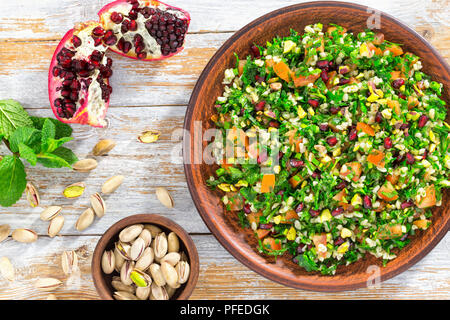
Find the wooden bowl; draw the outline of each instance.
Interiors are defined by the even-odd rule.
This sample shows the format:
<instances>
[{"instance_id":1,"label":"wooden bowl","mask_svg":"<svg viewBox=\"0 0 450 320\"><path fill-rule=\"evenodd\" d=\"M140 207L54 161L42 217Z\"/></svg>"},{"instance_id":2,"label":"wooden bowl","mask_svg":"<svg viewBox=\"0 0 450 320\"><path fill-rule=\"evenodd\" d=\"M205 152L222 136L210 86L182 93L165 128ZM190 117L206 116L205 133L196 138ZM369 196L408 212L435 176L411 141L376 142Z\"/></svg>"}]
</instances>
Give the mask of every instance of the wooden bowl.
<instances>
[{"instance_id":1,"label":"wooden bowl","mask_svg":"<svg viewBox=\"0 0 450 320\"><path fill-rule=\"evenodd\" d=\"M140 214L130 216L123 219L112 225L99 240L93 254L91 268L94 284L101 299L108 300L113 300L113 294L114 290L111 284L112 274L108 275L104 274L101 267L101 259L104 251L114 249L114 244L118 239L119 232L128 226L135 224L153 224L159 227L167 233L174 231L180 239L180 251L184 251L188 257L188 261L190 265L190 275L188 281L179 288L178 288L171 300L185 300L189 298L197 283L199 272L199 259L197 250L194 243L188 233L182 227L171 220L159 215L153 214Z\"/></svg>"},{"instance_id":2,"label":"wooden bowl","mask_svg":"<svg viewBox=\"0 0 450 320\"><path fill-rule=\"evenodd\" d=\"M382 261L369 254L363 259L348 266L340 266L334 276L324 276L318 273L309 273L292 262L290 257L279 258L275 263L273 258L262 256L256 250L257 244L251 231L241 228L235 214L226 214L220 200L221 193L212 191L206 186L206 181L218 167L203 163L197 165L199 153L210 143L194 133L200 122L203 133L214 125L209 118L215 113L214 106L216 98L222 95L224 70L235 66L234 52L241 58L250 54L250 46L254 43L262 45L276 36L288 36L290 27L302 33L305 26L319 22L324 24L335 23L344 26L351 32L357 33L367 28L366 22L373 13L366 7L349 3L325 1L303 3L276 10L259 18L247 25L237 32L219 49L206 66L193 91L186 114L184 126L185 130L183 147L186 179L194 202L205 223L221 244L237 259L245 265L263 276L277 282L291 287L319 291L340 291L364 287L372 281L389 279L407 269L424 257L442 238L447 232L450 226L449 203L449 189L444 193L442 206L434 208L431 228L425 231L419 231L412 239L411 243L398 253L398 257L382 268ZM404 44L403 50L412 52L421 57L424 71L432 76L434 80L444 83L443 98L449 105L450 68L438 52L417 33L390 15L381 12L381 31L389 41ZM369 267L374 265L379 267L379 278L375 279L378 269Z\"/></svg>"}]
</instances>

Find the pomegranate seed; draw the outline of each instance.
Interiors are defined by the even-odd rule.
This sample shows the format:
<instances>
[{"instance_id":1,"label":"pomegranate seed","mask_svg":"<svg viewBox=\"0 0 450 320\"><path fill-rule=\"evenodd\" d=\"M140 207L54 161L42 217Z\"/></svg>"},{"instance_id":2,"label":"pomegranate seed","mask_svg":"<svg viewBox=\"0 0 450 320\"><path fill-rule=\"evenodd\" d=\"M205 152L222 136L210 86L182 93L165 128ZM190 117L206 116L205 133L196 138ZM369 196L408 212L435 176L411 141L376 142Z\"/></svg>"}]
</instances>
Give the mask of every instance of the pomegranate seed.
<instances>
[{"instance_id":1,"label":"pomegranate seed","mask_svg":"<svg viewBox=\"0 0 450 320\"><path fill-rule=\"evenodd\" d=\"M311 176L313 179L319 178L318 179L322 178L321 177L321 175L320 171L314 171Z\"/></svg>"},{"instance_id":2,"label":"pomegranate seed","mask_svg":"<svg viewBox=\"0 0 450 320\"><path fill-rule=\"evenodd\" d=\"M380 123L381 123L381 122L383 118L382 114L380 113L382 112L377 111L376 115L375 116L375 122Z\"/></svg>"},{"instance_id":3,"label":"pomegranate seed","mask_svg":"<svg viewBox=\"0 0 450 320\"><path fill-rule=\"evenodd\" d=\"M250 214L251 212L251 207L249 203L245 203L247 204L244 204L243 209L246 214Z\"/></svg>"},{"instance_id":4,"label":"pomegranate seed","mask_svg":"<svg viewBox=\"0 0 450 320\"><path fill-rule=\"evenodd\" d=\"M102 39L100 38L94 38L94 45L96 46L100 46L98 45L102 44Z\"/></svg>"},{"instance_id":5,"label":"pomegranate seed","mask_svg":"<svg viewBox=\"0 0 450 320\"><path fill-rule=\"evenodd\" d=\"M56 77L60 75L61 69L57 67L54 67L52 71L53 76Z\"/></svg>"},{"instance_id":6,"label":"pomegranate seed","mask_svg":"<svg viewBox=\"0 0 450 320\"><path fill-rule=\"evenodd\" d=\"M349 136L349 140L352 141L356 140L357 136L357 131L356 129L352 129L351 131L350 129Z\"/></svg>"},{"instance_id":7,"label":"pomegranate seed","mask_svg":"<svg viewBox=\"0 0 450 320\"><path fill-rule=\"evenodd\" d=\"M408 152L406 155L406 162L411 165L415 163L415 159L413 155L412 154Z\"/></svg>"},{"instance_id":8,"label":"pomegranate seed","mask_svg":"<svg viewBox=\"0 0 450 320\"><path fill-rule=\"evenodd\" d=\"M324 69L328 70L329 65L329 61L325 60L319 60L321 61L317 61L316 66L320 69Z\"/></svg>"},{"instance_id":9,"label":"pomegranate seed","mask_svg":"<svg viewBox=\"0 0 450 320\"><path fill-rule=\"evenodd\" d=\"M271 121L270 121L268 125L269 125L269 127L279 128L279 122L278 122L274 120L273 120Z\"/></svg>"},{"instance_id":10,"label":"pomegranate seed","mask_svg":"<svg viewBox=\"0 0 450 320\"><path fill-rule=\"evenodd\" d=\"M325 83L328 82L329 78L328 74L326 70L322 70L320 75L322 79Z\"/></svg>"},{"instance_id":11,"label":"pomegranate seed","mask_svg":"<svg viewBox=\"0 0 450 320\"><path fill-rule=\"evenodd\" d=\"M338 141L336 137L329 137L328 139L327 137L327 142L330 146L334 146L336 145Z\"/></svg>"},{"instance_id":12,"label":"pomegranate seed","mask_svg":"<svg viewBox=\"0 0 450 320\"><path fill-rule=\"evenodd\" d=\"M147 52L142 52L138 54L137 57L138 59L142 59L141 60L146 58L147 56Z\"/></svg>"},{"instance_id":13,"label":"pomegranate seed","mask_svg":"<svg viewBox=\"0 0 450 320\"><path fill-rule=\"evenodd\" d=\"M401 209L405 209L413 206L414 204L414 202L410 199L406 201L401 204Z\"/></svg>"},{"instance_id":14,"label":"pomegranate seed","mask_svg":"<svg viewBox=\"0 0 450 320\"><path fill-rule=\"evenodd\" d=\"M254 58L259 58L261 57L259 49L256 45L252 45L250 49L251 49L252 55L253 53Z\"/></svg>"},{"instance_id":15,"label":"pomegranate seed","mask_svg":"<svg viewBox=\"0 0 450 320\"><path fill-rule=\"evenodd\" d=\"M117 37L114 35L113 35L109 37L104 37L103 40L104 41L106 45L110 46L115 45L117 41Z\"/></svg>"},{"instance_id":16,"label":"pomegranate seed","mask_svg":"<svg viewBox=\"0 0 450 320\"><path fill-rule=\"evenodd\" d=\"M343 213L344 211L343 207L340 207L336 208L331 212L332 216L337 216Z\"/></svg>"},{"instance_id":17,"label":"pomegranate seed","mask_svg":"<svg viewBox=\"0 0 450 320\"><path fill-rule=\"evenodd\" d=\"M347 182L345 181L340 182L338 185L337 184L335 188L339 190L340 190L344 189L347 185Z\"/></svg>"},{"instance_id":18,"label":"pomegranate seed","mask_svg":"<svg viewBox=\"0 0 450 320\"><path fill-rule=\"evenodd\" d=\"M137 29L137 24L136 20L131 20L129 23L129 31L136 31Z\"/></svg>"},{"instance_id":19,"label":"pomegranate seed","mask_svg":"<svg viewBox=\"0 0 450 320\"><path fill-rule=\"evenodd\" d=\"M402 130L408 129L410 126L410 124L409 123L405 123L401 125L400 128Z\"/></svg>"},{"instance_id":20,"label":"pomegranate seed","mask_svg":"<svg viewBox=\"0 0 450 320\"><path fill-rule=\"evenodd\" d=\"M385 149L389 149L392 148L393 144L392 145L392 141L390 137L386 137L384 141L384 145Z\"/></svg>"},{"instance_id":21,"label":"pomegranate seed","mask_svg":"<svg viewBox=\"0 0 450 320\"><path fill-rule=\"evenodd\" d=\"M315 217L319 215L320 213L320 211L318 210L310 209L309 212L311 216L311 217Z\"/></svg>"},{"instance_id":22,"label":"pomegranate seed","mask_svg":"<svg viewBox=\"0 0 450 320\"><path fill-rule=\"evenodd\" d=\"M332 61L331 60L328 64L329 71L330 70L336 69L336 66L334 62Z\"/></svg>"},{"instance_id":23,"label":"pomegranate seed","mask_svg":"<svg viewBox=\"0 0 450 320\"><path fill-rule=\"evenodd\" d=\"M338 83L339 86L342 85L348 84L350 81L350 79L341 78L339 81L339 85Z\"/></svg>"},{"instance_id":24,"label":"pomegranate seed","mask_svg":"<svg viewBox=\"0 0 450 320\"><path fill-rule=\"evenodd\" d=\"M344 239L343 238L339 236L334 242L334 245L342 245L340 244L344 243Z\"/></svg>"},{"instance_id":25,"label":"pomegranate seed","mask_svg":"<svg viewBox=\"0 0 450 320\"><path fill-rule=\"evenodd\" d=\"M263 111L265 106L266 101L265 103L265 101L262 101L258 102L255 106L255 110L258 111Z\"/></svg>"},{"instance_id":26,"label":"pomegranate seed","mask_svg":"<svg viewBox=\"0 0 450 320\"><path fill-rule=\"evenodd\" d=\"M255 76L255 81L259 83L265 82L263 81L266 79L263 79L265 78L258 75ZM178 46L174 44L174 47L176 47ZM174 42L178 44L176 41ZM172 45L171 46L172 48Z\"/></svg>"},{"instance_id":27,"label":"pomegranate seed","mask_svg":"<svg viewBox=\"0 0 450 320\"><path fill-rule=\"evenodd\" d=\"M296 207L295 211L298 213L300 212L304 209L304 205L305 204L301 203Z\"/></svg>"},{"instance_id":28,"label":"pomegranate seed","mask_svg":"<svg viewBox=\"0 0 450 320\"><path fill-rule=\"evenodd\" d=\"M418 124L418 128L423 128L426 124L428 121L428 117L426 115L422 115L419 117Z\"/></svg>"},{"instance_id":29,"label":"pomegranate seed","mask_svg":"<svg viewBox=\"0 0 450 320\"><path fill-rule=\"evenodd\" d=\"M267 230L272 228L273 226L273 224L260 224L259 227L261 229Z\"/></svg>"},{"instance_id":30,"label":"pomegranate seed","mask_svg":"<svg viewBox=\"0 0 450 320\"><path fill-rule=\"evenodd\" d=\"M322 124L320 124L319 127L320 130L323 131L327 131L329 127L330 126L326 123Z\"/></svg>"},{"instance_id":31,"label":"pomegranate seed","mask_svg":"<svg viewBox=\"0 0 450 320\"><path fill-rule=\"evenodd\" d=\"M131 50L132 46L131 42L125 41L127 42L124 42L123 46L123 50L121 50L125 53L127 53Z\"/></svg>"},{"instance_id":32,"label":"pomegranate seed","mask_svg":"<svg viewBox=\"0 0 450 320\"><path fill-rule=\"evenodd\" d=\"M308 102L308 104L315 108L319 106L319 101L315 99L309 99Z\"/></svg>"},{"instance_id":33,"label":"pomegranate seed","mask_svg":"<svg viewBox=\"0 0 450 320\"><path fill-rule=\"evenodd\" d=\"M123 15L121 13L117 12L112 12L110 17L112 22L113 21L116 24L118 24L122 22L123 20Z\"/></svg>"},{"instance_id":34,"label":"pomegranate seed","mask_svg":"<svg viewBox=\"0 0 450 320\"><path fill-rule=\"evenodd\" d=\"M145 7L141 9L140 12L147 20L151 15L152 14L150 9L149 7Z\"/></svg>"},{"instance_id":35,"label":"pomegranate seed","mask_svg":"<svg viewBox=\"0 0 450 320\"><path fill-rule=\"evenodd\" d=\"M72 44L73 44L75 48L79 47L82 43L81 39L78 36L74 35L72 39Z\"/></svg>"},{"instance_id":36,"label":"pomegranate seed","mask_svg":"<svg viewBox=\"0 0 450 320\"><path fill-rule=\"evenodd\" d=\"M334 115L338 113L340 109L336 107L330 107L330 113Z\"/></svg>"},{"instance_id":37,"label":"pomegranate seed","mask_svg":"<svg viewBox=\"0 0 450 320\"><path fill-rule=\"evenodd\" d=\"M132 20L133 21L135 21L137 19L138 15L138 11L136 9L132 9L128 14L128 18Z\"/></svg>"},{"instance_id":38,"label":"pomegranate seed","mask_svg":"<svg viewBox=\"0 0 450 320\"><path fill-rule=\"evenodd\" d=\"M129 26L130 20L125 20L122 22L121 29L122 34L124 34L129 31Z\"/></svg>"},{"instance_id":39,"label":"pomegranate seed","mask_svg":"<svg viewBox=\"0 0 450 320\"><path fill-rule=\"evenodd\" d=\"M304 165L304 161L296 159L290 159L289 163L291 167L297 168L299 167L303 167Z\"/></svg>"},{"instance_id":40,"label":"pomegranate seed","mask_svg":"<svg viewBox=\"0 0 450 320\"><path fill-rule=\"evenodd\" d=\"M92 31L93 36L97 37L101 37L101 36L105 35L105 30L100 26L96 26L98 27L95 27ZM108 32L110 32L109 30ZM111 33L112 35L112 32Z\"/></svg>"},{"instance_id":41,"label":"pomegranate seed","mask_svg":"<svg viewBox=\"0 0 450 320\"><path fill-rule=\"evenodd\" d=\"M368 209L372 208L372 202L369 196L367 195L366 194L363 198L363 204L364 208Z\"/></svg>"},{"instance_id":42,"label":"pomegranate seed","mask_svg":"<svg viewBox=\"0 0 450 320\"><path fill-rule=\"evenodd\" d=\"M399 79L394 80L392 84L392 85L395 89L399 89L402 85L404 85L405 82L404 79L399 78Z\"/></svg>"}]
</instances>

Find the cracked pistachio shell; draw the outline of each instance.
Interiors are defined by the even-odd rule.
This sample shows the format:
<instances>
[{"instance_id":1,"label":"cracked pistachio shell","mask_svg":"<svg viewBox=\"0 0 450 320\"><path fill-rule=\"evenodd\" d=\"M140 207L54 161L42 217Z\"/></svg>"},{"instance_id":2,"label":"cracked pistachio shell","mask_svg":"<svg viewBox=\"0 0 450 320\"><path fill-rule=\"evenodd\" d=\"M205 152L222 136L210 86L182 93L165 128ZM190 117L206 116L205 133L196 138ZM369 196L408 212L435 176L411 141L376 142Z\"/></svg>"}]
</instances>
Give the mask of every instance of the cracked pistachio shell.
<instances>
[{"instance_id":1,"label":"cracked pistachio shell","mask_svg":"<svg viewBox=\"0 0 450 320\"><path fill-rule=\"evenodd\" d=\"M123 291L116 291L115 293L114 291L113 297L117 300L138 300L138 299L135 295L130 293L131 292Z\"/></svg>"},{"instance_id":2,"label":"cracked pistachio shell","mask_svg":"<svg viewBox=\"0 0 450 320\"><path fill-rule=\"evenodd\" d=\"M34 285L36 289L43 291L52 291L56 289L63 284L62 283L60 280L53 278L41 278L37 280Z\"/></svg>"},{"instance_id":3,"label":"cracked pistachio shell","mask_svg":"<svg viewBox=\"0 0 450 320\"><path fill-rule=\"evenodd\" d=\"M129 251L131 247L130 245L126 243L121 243L123 242L119 241L115 243L115 249L122 258L126 260L131 260L131 259L129 255Z\"/></svg>"},{"instance_id":4,"label":"cracked pistachio shell","mask_svg":"<svg viewBox=\"0 0 450 320\"><path fill-rule=\"evenodd\" d=\"M168 252L179 252L179 239L175 232L170 232L168 235L167 239L168 241Z\"/></svg>"},{"instance_id":5,"label":"cracked pistachio shell","mask_svg":"<svg viewBox=\"0 0 450 320\"><path fill-rule=\"evenodd\" d=\"M178 283L182 284L186 283L189 278L190 272L190 268L189 263L188 263L185 261L179 261L177 265L175 267L178 277Z\"/></svg>"},{"instance_id":6,"label":"cracked pistachio shell","mask_svg":"<svg viewBox=\"0 0 450 320\"><path fill-rule=\"evenodd\" d=\"M116 175L118 176L114 176L109 179L102 185L102 190L101 188L102 193L107 194L113 193L119 186L123 183L124 177L123 175Z\"/></svg>"},{"instance_id":7,"label":"cracked pistachio shell","mask_svg":"<svg viewBox=\"0 0 450 320\"><path fill-rule=\"evenodd\" d=\"M61 230L64 224L65 218L64 220L64 216L60 215L51 220L49 223L48 230L48 235L52 238L56 236Z\"/></svg>"},{"instance_id":8,"label":"cracked pistachio shell","mask_svg":"<svg viewBox=\"0 0 450 320\"><path fill-rule=\"evenodd\" d=\"M142 238L145 242L145 246L147 247L151 244L152 238L151 232L147 229L143 229L139 236L139 238Z\"/></svg>"},{"instance_id":9,"label":"cracked pistachio shell","mask_svg":"<svg viewBox=\"0 0 450 320\"><path fill-rule=\"evenodd\" d=\"M129 253L131 260L135 261L139 259L142 255L145 249L145 243L144 239L140 238L137 238L133 243L131 246Z\"/></svg>"},{"instance_id":10,"label":"cracked pistachio shell","mask_svg":"<svg viewBox=\"0 0 450 320\"><path fill-rule=\"evenodd\" d=\"M64 189L63 194L66 198L75 198L79 197L83 194L86 187L85 183L81 182L77 182L68 186Z\"/></svg>"},{"instance_id":11,"label":"cracked pistachio shell","mask_svg":"<svg viewBox=\"0 0 450 320\"><path fill-rule=\"evenodd\" d=\"M126 285L121 282L120 277L119 280L112 280L111 285L112 283L113 288L118 291L125 291L130 293L133 294L135 293L135 287L132 285Z\"/></svg>"},{"instance_id":12,"label":"cracked pistachio shell","mask_svg":"<svg viewBox=\"0 0 450 320\"><path fill-rule=\"evenodd\" d=\"M58 206L49 206L41 212L40 217L41 220L44 221L49 221L56 217L61 211L62 209L62 207Z\"/></svg>"},{"instance_id":13,"label":"cracked pistachio shell","mask_svg":"<svg viewBox=\"0 0 450 320\"><path fill-rule=\"evenodd\" d=\"M96 194L91 195L90 199L91 205L92 208L97 217L101 218L102 217L103 217L106 211L106 206L105 202L99 193L94 193Z\"/></svg>"},{"instance_id":14,"label":"cracked pistachio shell","mask_svg":"<svg viewBox=\"0 0 450 320\"><path fill-rule=\"evenodd\" d=\"M163 232L162 229L157 226L150 224L145 224L144 227L145 229L149 230L151 234L153 239L158 235L158 234Z\"/></svg>"},{"instance_id":15,"label":"cracked pistachio shell","mask_svg":"<svg viewBox=\"0 0 450 320\"><path fill-rule=\"evenodd\" d=\"M143 132L138 136L138 140L143 143L151 143L156 142L159 138L161 134L162 133L156 130L148 130Z\"/></svg>"},{"instance_id":16,"label":"cracked pistachio shell","mask_svg":"<svg viewBox=\"0 0 450 320\"><path fill-rule=\"evenodd\" d=\"M130 278L137 287L148 287L150 286L152 282L152 278L147 274L140 270L135 268L130 274Z\"/></svg>"},{"instance_id":17,"label":"cracked pistachio shell","mask_svg":"<svg viewBox=\"0 0 450 320\"><path fill-rule=\"evenodd\" d=\"M155 192L158 199L162 204L168 208L173 208L174 204L173 199L167 189L162 187L157 187L159 188L156 188Z\"/></svg>"},{"instance_id":18,"label":"cracked pistachio shell","mask_svg":"<svg viewBox=\"0 0 450 320\"><path fill-rule=\"evenodd\" d=\"M0 259L0 274L6 279L10 281L14 281L15 277L15 271L13 266L9 259L7 257L3 257L1 258Z\"/></svg>"},{"instance_id":19,"label":"cracked pistachio shell","mask_svg":"<svg viewBox=\"0 0 450 320\"><path fill-rule=\"evenodd\" d=\"M72 167L75 171L82 172L88 172L96 168L98 164L96 160L94 159L83 159L85 160L80 160L73 164Z\"/></svg>"},{"instance_id":20,"label":"cracked pistachio shell","mask_svg":"<svg viewBox=\"0 0 450 320\"><path fill-rule=\"evenodd\" d=\"M175 288L177 287L178 277L178 276L177 272L173 266L166 262L162 262L161 265L161 271L167 284L172 287Z\"/></svg>"},{"instance_id":21,"label":"cracked pistachio shell","mask_svg":"<svg viewBox=\"0 0 450 320\"><path fill-rule=\"evenodd\" d=\"M26 186L26 193L27 199L31 207L35 207L39 206L40 202L40 197L37 188L30 182L28 182Z\"/></svg>"},{"instance_id":22,"label":"cracked pistachio shell","mask_svg":"<svg viewBox=\"0 0 450 320\"><path fill-rule=\"evenodd\" d=\"M151 299L154 300L168 300L169 298L169 297L166 290L164 286L159 286L155 283L152 283L151 288Z\"/></svg>"},{"instance_id":23,"label":"cracked pistachio shell","mask_svg":"<svg viewBox=\"0 0 450 320\"><path fill-rule=\"evenodd\" d=\"M160 259L166 255L167 254L168 246L167 238L165 233L159 233L155 238L153 242L152 246L154 250L155 258Z\"/></svg>"},{"instance_id":24,"label":"cracked pistachio shell","mask_svg":"<svg viewBox=\"0 0 450 320\"><path fill-rule=\"evenodd\" d=\"M78 257L74 250L70 251L64 251L61 257L61 263L63 271L66 275L70 274L78 268Z\"/></svg>"},{"instance_id":25,"label":"cracked pistachio shell","mask_svg":"<svg viewBox=\"0 0 450 320\"><path fill-rule=\"evenodd\" d=\"M175 266L179 262L181 257L179 253L177 252L171 252L167 254L161 259L161 263L166 262L170 264L171 266Z\"/></svg>"},{"instance_id":26,"label":"cracked pistachio shell","mask_svg":"<svg viewBox=\"0 0 450 320\"><path fill-rule=\"evenodd\" d=\"M30 229L17 229L12 232L12 238L18 242L29 243L35 242L37 240L38 236L36 232Z\"/></svg>"},{"instance_id":27,"label":"cracked pistachio shell","mask_svg":"<svg viewBox=\"0 0 450 320\"><path fill-rule=\"evenodd\" d=\"M144 271L149 268L149 266L153 263L154 257L153 249L149 247L146 247L142 255L137 261L135 267L136 268Z\"/></svg>"},{"instance_id":28,"label":"cracked pistachio shell","mask_svg":"<svg viewBox=\"0 0 450 320\"><path fill-rule=\"evenodd\" d=\"M115 270L118 272L120 272L120 270L125 260L122 255L121 255L117 249L117 248L114 249L115 263Z\"/></svg>"},{"instance_id":29,"label":"cracked pistachio shell","mask_svg":"<svg viewBox=\"0 0 450 320\"><path fill-rule=\"evenodd\" d=\"M110 251L108 250L103 253L101 263L102 269L105 274L111 274L115 269L115 256L113 251L112 250Z\"/></svg>"},{"instance_id":30,"label":"cracked pistachio shell","mask_svg":"<svg viewBox=\"0 0 450 320\"><path fill-rule=\"evenodd\" d=\"M134 262L129 260L126 260L122 266L120 273L121 280L123 284L127 285L131 285L133 282L130 277L132 270L133 272L134 266Z\"/></svg>"},{"instance_id":31,"label":"cracked pistachio shell","mask_svg":"<svg viewBox=\"0 0 450 320\"><path fill-rule=\"evenodd\" d=\"M104 140L100 140L94 147L92 152L94 156L101 156L108 153L109 152L116 146L116 142L114 140L108 139L102 139Z\"/></svg>"},{"instance_id":32,"label":"cracked pistachio shell","mask_svg":"<svg viewBox=\"0 0 450 320\"><path fill-rule=\"evenodd\" d=\"M6 224L2 224L4 225L0 225L0 242L4 241L9 235L10 233L10 225Z\"/></svg>"},{"instance_id":33,"label":"cracked pistachio shell","mask_svg":"<svg viewBox=\"0 0 450 320\"><path fill-rule=\"evenodd\" d=\"M139 236L143 229L143 225L141 224L134 224L136 225L132 225L125 228L119 233L119 237L120 241L125 242L131 242L137 238Z\"/></svg>"},{"instance_id":34,"label":"cracked pistachio shell","mask_svg":"<svg viewBox=\"0 0 450 320\"><path fill-rule=\"evenodd\" d=\"M163 275L159 264L154 263L149 266L150 273L154 282L158 286L164 286L166 283L166 281Z\"/></svg>"},{"instance_id":35,"label":"cracked pistachio shell","mask_svg":"<svg viewBox=\"0 0 450 320\"><path fill-rule=\"evenodd\" d=\"M149 286L147 287L138 287L136 290L136 297L140 300L147 300L149 298L151 291L151 287Z\"/></svg>"},{"instance_id":36,"label":"cracked pistachio shell","mask_svg":"<svg viewBox=\"0 0 450 320\"><path fill-rule=\"evenodd\" d=\"M82 231L89 227L92 224L94 220L94 215L95 217L93 210L90 208L89 208L82 213L77 221L75 226L78 231Z\"/></svg>"}]
</instances>

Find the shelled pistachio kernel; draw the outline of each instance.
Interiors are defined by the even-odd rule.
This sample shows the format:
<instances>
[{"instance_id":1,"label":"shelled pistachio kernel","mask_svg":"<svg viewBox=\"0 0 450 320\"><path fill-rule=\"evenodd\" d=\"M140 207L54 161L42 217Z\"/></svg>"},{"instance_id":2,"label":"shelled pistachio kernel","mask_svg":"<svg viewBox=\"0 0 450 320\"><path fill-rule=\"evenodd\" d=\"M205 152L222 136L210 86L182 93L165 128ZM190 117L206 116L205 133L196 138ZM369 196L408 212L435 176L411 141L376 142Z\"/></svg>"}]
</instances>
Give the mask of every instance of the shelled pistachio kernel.
<instances>
[{"instance_id":1,"label":"shelled pistachio kernel","mask_svg":"<svg viewBox=\"0 0 450 320\"><path fill-rule=\"evenodd\" d=\"M64 189L63 194L66 198L75 198L79 197L83 194L86 187L85 183L81 182L77 182L68 186Z\"/></svg>"}]
</instances>

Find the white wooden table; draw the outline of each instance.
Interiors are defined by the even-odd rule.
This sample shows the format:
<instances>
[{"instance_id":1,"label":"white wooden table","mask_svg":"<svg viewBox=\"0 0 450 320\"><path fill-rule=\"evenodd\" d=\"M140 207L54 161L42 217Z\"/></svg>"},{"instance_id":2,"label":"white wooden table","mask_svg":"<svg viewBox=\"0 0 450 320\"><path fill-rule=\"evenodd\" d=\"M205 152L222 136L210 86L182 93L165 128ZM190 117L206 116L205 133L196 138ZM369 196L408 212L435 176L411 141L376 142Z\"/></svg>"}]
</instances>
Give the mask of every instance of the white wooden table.
<instances>
[{"instance_id":1,"label":"white wooden table","mask_svg":"<svg viewBox=\"0 0 450 320\"><path fill-rule=\"evenodd\" d=\"M190 232L198 248L201 264L200 277L192 298L201 299L450 299L450 235L446 236L431 253L407 271L375 288L339 293L320 293L290 289L265 279L239 263L219 244L200 218L189 195L181 162L181 149L180 134L189 97L197 78L212 55L234 32L257 17L281 7L297 3L302 1L242 0L167 0L170 4L184 8L191 13L192 20L184 52L170 59L156 62L136 62L110 53L114 60L112 84L114 90L108 115L111 126L107 129L93 129L85 126L73 125L75 140L68 144L81 159L86 158L99 138L113 138L118 144L108 156L98 157L99 167L89 174L72 173L65 169L46 169L40 166L27 167L28 178L40 189L42 204L40 208L31 209L24 198L11 208L0 208L0 224L10 224L12 229L31 228L39 232L39 239L33 244L17 243L10 238L0 244L0 255L9 257L16 269L17 279L11 283L0 277L0 299L45 299L47 294L34 290L33 283L39 277L54 276L65 282L55 293L58 299L98 299L90 274L90 262L97 240L110 225L126 216L139 213L158 213L174 220ZM12 98L22 102L31 115L52 116L47 95L47 70L53 51L64 33L77 21L96 19L96 13L108 0L18 0L0 2L0 99ZM371 0L357 2L390 13L423 34L449 62L450 56L450 5L448 0ZM122 186L107 199L108 213L83 232L76 232L74 225L79 215L89 204L89 195L99 190L103 181L115 174L123 174L126 178ZM60 205L64 207L65 224L60 236L52 239L46 236L47 224L39 219L41 208L49 205ZM67 279L61 269L60 258L64 250L75 250L80 258L81 275ZM64 186L83 180L88 186L84 196L76 200L68 200L61 196ZM170 210L162 206L155 197L154 188L162 185L171 192L176 206ZM154 144L146 145L136 142L137 135L145 129L159 129L162 133L161 140ZM9 153L4 146L0 146L0 155Z\"/></svg>"}]
</instances>

